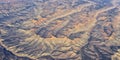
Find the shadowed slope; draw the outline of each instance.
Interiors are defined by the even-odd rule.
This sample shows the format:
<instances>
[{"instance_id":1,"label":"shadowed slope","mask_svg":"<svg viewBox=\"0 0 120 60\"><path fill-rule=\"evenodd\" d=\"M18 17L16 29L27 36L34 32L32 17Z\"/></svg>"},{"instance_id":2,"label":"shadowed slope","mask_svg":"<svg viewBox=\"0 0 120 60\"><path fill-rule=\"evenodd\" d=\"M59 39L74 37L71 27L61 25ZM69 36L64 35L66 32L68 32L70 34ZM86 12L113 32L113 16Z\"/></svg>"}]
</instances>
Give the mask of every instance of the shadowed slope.
<instances>
[{"instance_id":1,"label":"shadowed slope","mask_svg":"<svg viewBox=\"0 0 120 60\"><path fill-rule=\"evenodd\" d=\"M13 0L9 2L7 0L3 1L0 0L0 38L1 38L0 42L3 47L10 51L17 56L28 57L32 59L44 60L94 60L111 59L111 55L112 55L117 51L112 51L114 50L118 50L110 47L118 47L120 43L119 42L117 43L116 41L119 41L119 18L118 18L120 10L119 8L119 4L115 2L118 0L88 0L90 1L84 0L36 0L32 0L28 1L24 0Z\"/></svg>"}]
</instances>

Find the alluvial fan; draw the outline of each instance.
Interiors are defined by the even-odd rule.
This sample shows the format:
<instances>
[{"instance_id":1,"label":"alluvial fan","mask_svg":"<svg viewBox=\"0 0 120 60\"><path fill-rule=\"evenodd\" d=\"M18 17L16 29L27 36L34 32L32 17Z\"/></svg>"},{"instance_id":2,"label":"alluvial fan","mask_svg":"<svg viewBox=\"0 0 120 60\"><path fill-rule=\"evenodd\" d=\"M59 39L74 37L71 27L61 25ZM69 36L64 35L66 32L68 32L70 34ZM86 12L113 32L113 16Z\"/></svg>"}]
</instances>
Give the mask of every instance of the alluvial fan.
<instances>
[{"instance_id":1,"label":"alluvial fan","mask_svg":"<svg viewBox=\"0 0 120 60\"><path fill-rule=\"evenodd\" d=\"M0 60L120 60L120 10L120 1L118 0L0 0Z\"/></svg>"}]
</instances>

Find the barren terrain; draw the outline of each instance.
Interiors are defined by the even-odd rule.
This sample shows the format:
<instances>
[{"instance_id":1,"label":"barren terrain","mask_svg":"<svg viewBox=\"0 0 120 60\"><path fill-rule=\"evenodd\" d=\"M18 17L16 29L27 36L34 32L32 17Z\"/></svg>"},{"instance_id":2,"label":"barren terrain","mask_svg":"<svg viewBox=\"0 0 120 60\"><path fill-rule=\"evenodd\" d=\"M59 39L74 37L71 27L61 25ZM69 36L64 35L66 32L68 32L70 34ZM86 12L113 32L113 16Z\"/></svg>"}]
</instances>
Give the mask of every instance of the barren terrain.
<instances>
[{"instance_id":1,"label":"barren terrain","mask_svg":"<svg viewBox=\"0 0 120 60\"><path fill-rule=\"evenodd\" d=\"M118 0L28 0L30 1L24 0L0 0L0 60L51 60L117 60L115 59L120 60L120 32L120 1Z\"/></svg>"}]
</instances>

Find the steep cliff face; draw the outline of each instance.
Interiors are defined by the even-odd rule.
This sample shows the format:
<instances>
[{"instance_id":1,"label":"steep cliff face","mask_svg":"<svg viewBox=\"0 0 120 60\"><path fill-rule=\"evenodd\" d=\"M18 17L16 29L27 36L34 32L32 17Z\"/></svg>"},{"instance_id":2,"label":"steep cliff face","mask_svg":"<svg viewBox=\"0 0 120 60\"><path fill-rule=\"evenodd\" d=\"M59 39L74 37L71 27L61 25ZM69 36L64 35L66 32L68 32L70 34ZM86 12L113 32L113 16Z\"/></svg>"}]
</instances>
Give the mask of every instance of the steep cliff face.
<instances>
[{"instance_id":1,"label":"steep cliff face","mask_svg":"<svg viewBox=\"0 0 120 60\"><path fill-rule=\"evenodd\" d=\"M116 56L116 52L118 52L120 47L120 42L119 44L120 36L120 17L119 19L120 13L120 1L116 0L28 0L30 1L22 0L0 0L0 30L1 56L2 54L1 60L4 60L6 55L5 54L6 52L10 54L7 59L20 60L28 59L29 60L35 59L36 60L111 60L111 58L114 60ZM11 57L15 57L16 58L11 58ZM22 58L17 58L20 57Z\"/></svg>"}]
</instances>

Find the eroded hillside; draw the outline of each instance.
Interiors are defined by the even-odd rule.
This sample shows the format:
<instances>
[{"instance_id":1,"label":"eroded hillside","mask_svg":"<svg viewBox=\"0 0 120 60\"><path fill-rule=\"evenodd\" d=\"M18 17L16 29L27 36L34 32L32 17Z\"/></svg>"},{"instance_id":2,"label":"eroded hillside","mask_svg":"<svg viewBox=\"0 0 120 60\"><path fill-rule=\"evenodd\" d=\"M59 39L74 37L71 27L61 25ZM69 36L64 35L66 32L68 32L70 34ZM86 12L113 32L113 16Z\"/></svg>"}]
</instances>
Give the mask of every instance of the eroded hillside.
<instances>
[{"instance_id":1,"label":"eroded hillside","mask_svg":"<svg viewBox=\"0 0 120 60\"><path fill-rule=\"evenodd\" d=\"M0 39L1 47L7 50L12 53L12 56L25 57L29 58L31 60L33 59L38 60L110 60L111 58L114 60L118 58L117 53L119 56L120 40L120 17L119 19L120 13L120 1L118 0L28 0L30 1L24 0L0 0ZM1 60L5 59L5 57L0 57ZM12 58L7 58L15 60L11 57ZM0 51L0 52L4 52L2 51ZM10 57L9 54L8 57ZM20 59L23 60L25 59Z\"/></svg>"}]
</instances>

